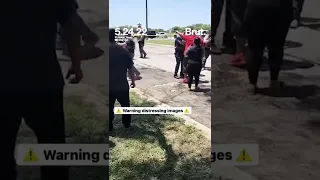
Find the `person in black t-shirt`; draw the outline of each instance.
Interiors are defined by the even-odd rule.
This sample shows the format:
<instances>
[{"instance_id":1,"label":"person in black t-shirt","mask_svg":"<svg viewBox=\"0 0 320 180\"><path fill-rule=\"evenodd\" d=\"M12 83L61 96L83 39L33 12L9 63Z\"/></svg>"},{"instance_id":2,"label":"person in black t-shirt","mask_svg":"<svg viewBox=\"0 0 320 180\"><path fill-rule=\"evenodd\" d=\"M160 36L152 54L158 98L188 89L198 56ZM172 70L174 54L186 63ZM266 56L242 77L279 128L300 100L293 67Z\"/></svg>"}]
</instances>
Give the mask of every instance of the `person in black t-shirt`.
<instances>
[{"instance_id":1,"label":"person in black t-shirt","mask_svg":"<svg viewBox=\"0 0 320 180\"><path fill-rule=\"evenodd\" d=\"M200 89L198 87L202 65L203 50L201 46L201 39L198 37L197 36L194 40L194 45L189 48L186 53L186 57L188 61L187 64L186 70L188 77L188 86L189 90L191 90L191 86L193 82L193 78L195 78L195 90L196 90Z\"/></svg>"},{"instance_id":2,"label":"person in black t-shirt","mask_svg":"<svg viewBox=\"0 0 320 180\"><path fill-rule=\"evenodd\" d=\"M0 33L6 35L1 38L1 42L5 44L0 51L2 58L0 62L0 80L1 84L0 93L0 125L1 129L0 134L2 138L2 148L0 148L0 154L4 155L1 160L4 165L0 171L0 179L11 180L16 180L17 173L14 153L17 135L22 119L30 127L37 137L38 143L49 144L55 143L60 144L66 143L65 124L63 104L63 98L64 80L59 63L57 59L55 48L55 41L57 33L57 22L64 28L64 33L70 51L72 64L69 69L67 75L71 83L78 83L82 78L81 64L78 52L80 35L76 27L71 19L75 14L75 9L72 0L35 0L31 1L20 1L17 3L13 1L8 2L1 12L3 16L2 23L3 28L0 29ZM69 172L67 167L59 167L41 166L41 180L68 180ZM74 75L73 79L70 75Z\"/></svg>"},{"instance_id":3,"label":"person in black t-shirt","mask_svg":"<svg viewBox=\"0 0 320 180\"><path fill-rule=\"evenodd\" d=\"M118 45L115 41L115 30L110 28L109 33L109 65L110 69L109 74L109 132L113 131L114 125L113 127L114 113L114 106L116 101L118 101L122 107L130 107L129 89L135 87L135 69L133 65L133 60L130 55L128 51L124 48ZM122 117L122 122L124 126L127 130L131 129L131 114L123 114ZM129 86L127 78L128 71L131 81L130 87Z\"/></svg>"}]
</instances>

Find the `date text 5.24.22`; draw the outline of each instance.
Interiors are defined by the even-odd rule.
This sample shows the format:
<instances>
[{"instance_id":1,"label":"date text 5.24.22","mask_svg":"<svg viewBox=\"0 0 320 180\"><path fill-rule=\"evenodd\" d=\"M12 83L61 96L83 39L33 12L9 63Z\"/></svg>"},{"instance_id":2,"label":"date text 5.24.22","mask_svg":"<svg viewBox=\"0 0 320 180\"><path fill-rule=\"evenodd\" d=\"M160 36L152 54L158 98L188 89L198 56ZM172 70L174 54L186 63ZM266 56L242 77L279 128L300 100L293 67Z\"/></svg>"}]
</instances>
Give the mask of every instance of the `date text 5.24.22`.
<instances>
[{"instance_id":1,"label":"date text 5.24.22","mask_svg":"<svg viewBox=\"0 0 320 180\"><path fill-rule=\"evenodd\" d=\"M117 36L121 36L136 35L147 35L147 29L143 28L134 28L136 29L132 28L115 28L116 37Z\"/></svg>"}]
</instances>

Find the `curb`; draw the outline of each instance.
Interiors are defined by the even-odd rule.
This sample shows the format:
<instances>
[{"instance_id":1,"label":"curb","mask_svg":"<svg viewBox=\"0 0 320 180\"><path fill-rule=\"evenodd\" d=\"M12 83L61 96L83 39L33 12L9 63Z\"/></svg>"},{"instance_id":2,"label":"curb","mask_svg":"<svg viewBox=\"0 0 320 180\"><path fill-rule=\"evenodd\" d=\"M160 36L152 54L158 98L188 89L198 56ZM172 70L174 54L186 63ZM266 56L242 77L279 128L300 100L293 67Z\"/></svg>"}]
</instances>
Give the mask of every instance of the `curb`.
<instances>
[{"instance_id":1,"label":"curb","mask_svg":"<svg viewBox=\"0 0 320 180\"><path fill-rule=\"evenodd\" d=\"M211 141L211 129L198 122L191 118L185 115L180 114L178 115L173 115L178 118L183 119L186 125L190 125L193 126L201 131L204 136ZM171 107L167 104L163 103L155 98L148 95L141 90L136 88L130 90L134 92L138 95L144 97L149 101L153 102L157 104L156 106L159 107Z\"/></svg>"},{"instance_id":2,"label":"curb","mask_svg":"<svg viewBox=\"0 0 320 180\"><path fill-rule=\"evenodd\" d=\"M234 166L229 167L215 166L210 166L212 167L211 169L214 176L222 180L256 180L258 179L254 177L250 174L245 172ZM173 115L176 117L184 120L185 125L190 125L200 130L203 135L208 139L211 141L211 129L205 126L191 118L185 115L179 115ZM138 88L134 88L129 90L135 93L139 96L145 97L147 100L153 102L157 104L156 106L159 107L171 107L167 104L163 103L155 98L148 95L144 92Z\"/></svg>"}]
</instances>

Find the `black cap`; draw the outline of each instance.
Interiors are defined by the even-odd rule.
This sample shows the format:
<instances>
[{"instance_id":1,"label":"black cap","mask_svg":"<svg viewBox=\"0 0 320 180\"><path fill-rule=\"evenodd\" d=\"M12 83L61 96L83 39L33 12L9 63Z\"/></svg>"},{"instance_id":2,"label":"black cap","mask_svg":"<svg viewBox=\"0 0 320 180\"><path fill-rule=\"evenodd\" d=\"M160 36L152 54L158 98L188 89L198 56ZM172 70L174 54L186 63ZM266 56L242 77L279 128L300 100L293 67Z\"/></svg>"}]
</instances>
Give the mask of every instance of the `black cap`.
<instances>
[{"instance_id":1,"label":"black cap","mask_svg":"<svg viewBox=\"0 0 320 180\"><path fill-rule=\"evenodd\" d=\"M115 42L116 35L115 30L116 29L109 29L109 42Z\"/></svg>"}]
</instances>

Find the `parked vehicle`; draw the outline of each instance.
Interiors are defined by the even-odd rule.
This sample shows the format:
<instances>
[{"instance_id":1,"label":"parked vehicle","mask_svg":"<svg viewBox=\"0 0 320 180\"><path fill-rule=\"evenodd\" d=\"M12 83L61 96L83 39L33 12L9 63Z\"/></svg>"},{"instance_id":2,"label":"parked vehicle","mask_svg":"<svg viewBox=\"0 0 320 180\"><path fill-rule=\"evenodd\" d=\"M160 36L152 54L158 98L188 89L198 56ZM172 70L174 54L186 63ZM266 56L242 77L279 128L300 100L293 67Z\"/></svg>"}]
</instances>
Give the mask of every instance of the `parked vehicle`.
<instances>
[{"instance_id":1,"label":"parked vehicle","mask_svg":"<svg viewBox=\"0 0 320 180\"><path fill-rule=\"evenodd\" d=\"M152 39L157 37L157 35L155 31L147 31L147 34L148 38Z\"/></svg>"},{"instance_id":2,"label":"parked vehicle","mask_svg":"<svg viewBox=\"0 0 320 180\"><path fill-rule=\"evenodd\" d=\"M159 32L157 35L158 38L168 38L168 37L167 33L163 32Z\"/></svg>"}]
</instances>

